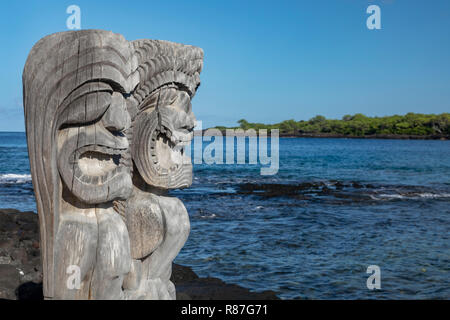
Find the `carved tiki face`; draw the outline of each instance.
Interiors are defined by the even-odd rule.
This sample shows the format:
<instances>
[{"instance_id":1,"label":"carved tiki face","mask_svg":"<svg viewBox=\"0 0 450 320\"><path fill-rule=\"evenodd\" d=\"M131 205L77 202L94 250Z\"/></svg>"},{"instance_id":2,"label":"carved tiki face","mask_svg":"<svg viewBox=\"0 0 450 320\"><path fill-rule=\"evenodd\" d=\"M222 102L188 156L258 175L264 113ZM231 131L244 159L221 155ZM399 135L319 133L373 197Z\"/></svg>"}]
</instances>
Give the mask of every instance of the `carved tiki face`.
<instances>
[{"instance_id":1,"label":"carved tiki face","mask_svg":"<svg viewBox=\"0 0 450 320\"><path fill-rule=\"evenodd\" d=\"M69 98L69 102L66 107L67 112L78 119L75 124L67 124L58 131L58 168L63 181L68 188L78 199L89 204L95 204L118 199L125 199L130 195L132 188L129 146L125 133L130 127L130 117L127 110L124 96L119 92L115 92L108 83L100 82L88 83L74 91ZM79 119L80 115L85 119Z\"/></svg>"},{"instance_id":2,"label":"carved tiki face","mask_svg":"<svg viewBox=\"0 0 450 320\"><path fill-rule=\"evenodd\" d=\"M135 119L135 130L133 134L133 158L140 175L147 184L157 187L169 189L188 187L192 181L192 166L190 158L185 155L184 148L192 139L195 120L192 110L189 94L185 91L181 90L175 85L166 85L149 96L141 106L141 111Z\"/></svg>"},{"instance_id":3,"label":"carved tiki face","mask_svg":"<svg viewBox=\"0 0 450 320\"><path fill-rule=\"evenodd\" d=\"M140 57L150 56L150 61L156 61L153 65L154 69L144 68L140 71L141 81L134 95L137 101L137 112L133 119L132 157L137 169L135 173L140 175L145 183L151 186L164 189L171 189L189 187L192 182L192 168L191 159L186 154L184 148L188 146L193 137L193 130L196 121L192 109L191 100L200 84L199 77L202 66L203 51L196 47L181 45L164 41L140 41L135 44ZM143 55L139 48L147 49Z\"/></svg>"}]
</instances>

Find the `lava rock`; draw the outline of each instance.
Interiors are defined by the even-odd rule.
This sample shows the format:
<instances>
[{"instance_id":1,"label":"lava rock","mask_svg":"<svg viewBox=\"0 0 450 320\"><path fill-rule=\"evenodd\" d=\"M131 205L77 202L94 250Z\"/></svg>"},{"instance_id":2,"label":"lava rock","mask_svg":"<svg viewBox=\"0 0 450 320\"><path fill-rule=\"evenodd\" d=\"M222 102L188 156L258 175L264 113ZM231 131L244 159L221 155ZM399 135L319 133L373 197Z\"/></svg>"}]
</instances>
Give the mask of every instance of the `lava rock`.
<instances>
[{"instance_id":1,"label":"lava rock","mask_svg":"<svg viewBox=\"0 0 450 320\"><path fill-rule=\"evenodd\" d=\"M22 212L12 209L0 209L0 299L23 300L43 300L42 273L40 255L38 215L32 212ZM214 300L223 299L238 300L257 299L261 300L278 299L274 291L266 291L258 293L234 284L227 284L218 278L201 278L189 267L173 264L171 281L175 284L177 291L177 299L184 300Z\"/></svg>"}]
</instances>

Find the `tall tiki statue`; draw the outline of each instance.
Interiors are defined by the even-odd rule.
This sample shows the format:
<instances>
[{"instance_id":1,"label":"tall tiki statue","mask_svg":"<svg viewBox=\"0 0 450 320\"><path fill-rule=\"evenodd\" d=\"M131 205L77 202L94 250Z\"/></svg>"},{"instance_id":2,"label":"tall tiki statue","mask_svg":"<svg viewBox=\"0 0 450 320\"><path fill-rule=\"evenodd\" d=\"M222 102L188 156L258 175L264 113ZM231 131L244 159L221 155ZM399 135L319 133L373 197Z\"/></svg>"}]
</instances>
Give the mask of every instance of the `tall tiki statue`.
<instances>
[{"instance_id":1,"label":"tall tiki statue","mask_svg":"<svg viewBox=\"0 0 450 320\"><path fill-rule=\"evenodd\" d=\"M40 223L41 252L44 276L44 296L48 299L175 299L175 288L170 279L172 262L188 238L190 226L187 212L181 201L167 194L168 190L188 187L192 181L192 165L183 148L192 140L195 120L190 103L200 83L199 77L202 67L203 51L198 48L166 41L150 40L126 41L123 36L102 30L84 30L52 34L40 40L31 50L23 72L24 105L28 147L32 177Z\"/></svg>"}]
</instances>

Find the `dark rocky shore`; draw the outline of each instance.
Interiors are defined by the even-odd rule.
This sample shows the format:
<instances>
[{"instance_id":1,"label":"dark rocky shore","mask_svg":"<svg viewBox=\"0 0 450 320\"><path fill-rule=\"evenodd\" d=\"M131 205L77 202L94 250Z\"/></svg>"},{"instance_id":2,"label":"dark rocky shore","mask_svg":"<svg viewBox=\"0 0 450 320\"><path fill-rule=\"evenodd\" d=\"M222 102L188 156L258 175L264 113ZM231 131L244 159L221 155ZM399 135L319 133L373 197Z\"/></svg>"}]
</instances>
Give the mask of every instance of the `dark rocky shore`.
<instances>
[{"instance_id":1,"label":"dark rocky shore","mask_svg":"<svg viewBox=\"0 0 450 320\"><path fill-rule=\"evenodd\" d=\"M37 300L43 299L42 288L42 269L40 259L38 216L33 212L22 212L12 209L0 209L0 299ZM216 278L201 278L193 272L191 268L174 264L173 269L172 279L177 289L177 299L194 300L211 300L228 299L235 300L258 299L265 300L278 299L274 291L267 291L256 293L234 284L227 284Z\"/></svg>"}]
</instances>

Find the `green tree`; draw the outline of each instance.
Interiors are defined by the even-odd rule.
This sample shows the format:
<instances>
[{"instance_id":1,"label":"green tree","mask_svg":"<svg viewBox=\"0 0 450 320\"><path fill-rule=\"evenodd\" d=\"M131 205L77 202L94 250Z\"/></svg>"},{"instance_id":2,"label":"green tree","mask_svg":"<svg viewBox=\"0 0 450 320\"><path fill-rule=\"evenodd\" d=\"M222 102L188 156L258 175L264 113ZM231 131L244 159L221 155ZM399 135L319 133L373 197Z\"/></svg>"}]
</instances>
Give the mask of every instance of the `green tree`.
<instances>
[{"instance_id":1,"label":"green tree","mask_svg":"<svg viewBox=\"0 0 450 320\"><path fill-rule=\"evenodd\" d=\"M238 122L240 126L240 128L244 129L245 130L249 129L250 127L250 125L247 120L243 119L240 119Z\"/></svg>"},{"instance_id":2,"label":"green tree","mask_svg":"<svg viewBox=\"0 0 450 320\"><path fill-rule=\"evenodd\" d=\"M309 122L312 124L321 123L327 120L326 119L324 116L320 115L316 115L316 116L310 119Z\"/></svg>"}]
</instances>

